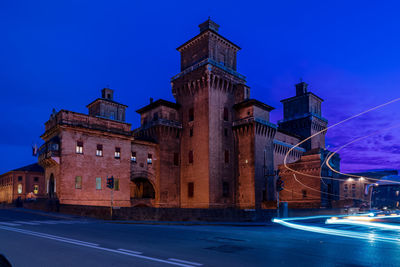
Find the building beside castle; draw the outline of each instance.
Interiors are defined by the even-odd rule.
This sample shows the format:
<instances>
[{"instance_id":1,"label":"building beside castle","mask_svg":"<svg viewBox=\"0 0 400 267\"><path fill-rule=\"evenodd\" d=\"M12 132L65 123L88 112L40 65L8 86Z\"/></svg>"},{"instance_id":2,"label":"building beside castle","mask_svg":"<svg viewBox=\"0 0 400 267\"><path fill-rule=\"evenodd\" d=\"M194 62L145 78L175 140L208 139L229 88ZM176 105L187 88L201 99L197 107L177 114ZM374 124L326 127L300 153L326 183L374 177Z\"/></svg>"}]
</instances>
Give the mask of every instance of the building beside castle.
<instances>
[{"instance_id":1,"label":"building beside castle","mask_svg":"<svg viewBox=\"0 0 400 267\"><path fill-rule=\"evenodd\" d=\"M322 99L307 90L307 84L303 82L296 85L296 96L282 101L284 106L284 119L277 124L270 123L270 112L275 108L250 97L250 89L246 84L246 77L237 72L237 53L241 48L218 33L218 25L210 19L199 25L200 33L177 48L181 56L181 71L171 79L172 91L175 101L156 100L137 110L141 118L141 126L131 131L131 125L124 120L127 106L117 102L114 97L114 91L104 87L101 97L87 105L88 115L65 110L54 112L45 124L45 133L41 136L45 143L39 150L39 164L45 168L46 190L49 197L58 198L61 204L71 204L109 206L111 199L110 189L106 188L106 178L112 176L116 179L113 195L114 205L123 207L138 206L194 208L219 208L232 207L244 209L263 208L263 203L276 198L275 185L277 172L290 148L311 135L326 128L327 122L321 115ZM325 132L289 152L287 159L289 163L308 160L306 154L310 151L319 157L325 153ZM317 206L325 205L320 196Z\"/></svg>"}]
</instances>

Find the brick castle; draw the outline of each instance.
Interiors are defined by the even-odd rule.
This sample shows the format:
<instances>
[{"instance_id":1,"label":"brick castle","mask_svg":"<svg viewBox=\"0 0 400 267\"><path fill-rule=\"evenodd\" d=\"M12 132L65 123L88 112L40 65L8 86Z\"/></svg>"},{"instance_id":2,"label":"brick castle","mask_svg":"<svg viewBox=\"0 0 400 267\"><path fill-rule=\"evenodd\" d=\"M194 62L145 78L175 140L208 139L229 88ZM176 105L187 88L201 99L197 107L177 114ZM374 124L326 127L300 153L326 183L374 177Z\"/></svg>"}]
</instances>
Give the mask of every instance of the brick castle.
<instances>
[{"instance_id":1,"label":"brick castle","mask_svg":"<svg viewBox=\"0 0 400 267\"><path fill-rule=\"evenodd\" d=\"M104 87L100 97L88 105L88 115L65 110L53 113L45 124L45 132L41 137L45 142L39 151L39 164L44 167L46 193L49 198L56 198L63 204L109 206L111 199L110 189L106 188L106 177L115 177L114 205L122 207L139 206L195 208L224 208L257 209L265 207L267 203L276 200L275 184L278 168L286 185L280 199L292 205L308 207L329 206L339 192L339 185L333 181L300 177L302 184L294 183L292 174L280 166L287 151L302 140L327 127L327 120L321 116L322 99L307 90L307 85L304 81L296 85L296 95L282 101L284 108L283 120L276 124L270 122L270 112L275 108L250 97L250 89L246 84L246 77L237 72L236 59L240 47L219 34L219 25L209 19L200 25L200 33L177 48L181 55L181 72L170 79L175 102L158 99L137 110L141 117L141 126L131 131L131 125L125 121L126 106L116 101L113 90ZM325 132L296 148L289 154L288 161L301 171L318 175L333 176L322 164L327 153L325 149Z\"/></svg>"}]
</instances>

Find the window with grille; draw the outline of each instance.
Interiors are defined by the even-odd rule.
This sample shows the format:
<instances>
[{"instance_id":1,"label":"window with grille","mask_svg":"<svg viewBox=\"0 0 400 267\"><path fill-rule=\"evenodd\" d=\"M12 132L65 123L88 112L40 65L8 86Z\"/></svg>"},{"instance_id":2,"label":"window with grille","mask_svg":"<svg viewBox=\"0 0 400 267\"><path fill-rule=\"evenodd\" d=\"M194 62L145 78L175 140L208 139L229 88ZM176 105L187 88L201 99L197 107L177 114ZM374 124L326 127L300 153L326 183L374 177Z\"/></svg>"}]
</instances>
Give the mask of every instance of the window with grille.
<instances>
[{"instance_id":1,"label":"window with grille","mask_svg":"<svg viewBox=\"0 0 400 267\"><path fill-rule=\"evenodd\" d=\"M99 145L98 143L96 151L96 156L103 156L103 147L100 143Z\"/></svg>"},{"instance_id":2,"label":"window with grille","mask_svg":"<svg viewBox=\"0 0 400 267\"><path fill-rule=\"evenodd\" d=\"M152 154L148 154L147 163L148 164L152 164Z\"/></svg>"},{"instance_id":3,"label":"window with grille","mask_svg":"<svg viewBox=\"0 0 400 267\"><path fill-rule=\"evenodd\" d=\"M81 141L77 141L76 148L76 153L79 154L83 154L83 142Z\"/></svg>"},{"instance_id":4,"label":"window with grille","mask_svg":"<svg viewBox=\"0 0 400 267\"><path fill-rule=\"evenodd\" d=\"M121 149L118 147L116 147L115 150L115 159L120 159L120 155Z\"/></svg>"},{"instance_id":5,"label":"window with grille","mask_svg":"<svg viewBox=\"0 0 400 267\"><path fill-rule=\"evenodd\" d=\"M75 189L82 189L82 177L80 176L76 176L75 179Z\"/></svg>"},{"instance_id":6,"label":"window with grille","mask_svg":"<svg viewBox=\"0 0 400 267\"><path fill-rule=\"evenodd\" d=\"M131 155L131 160L134 164L135 163L137 162L136 153L137 152L132 152Z\"/></svg>"},{"instance_id":7,"label":"window with grille","mask_svg":"<svg viewBox=\"0 0 400 267\"><path fill-rule=\"evenodd\" d=\"M101 188L101 177L97 177L96 180L96 190L101 190L102 186Z\"/></svg>"}]
</instances>

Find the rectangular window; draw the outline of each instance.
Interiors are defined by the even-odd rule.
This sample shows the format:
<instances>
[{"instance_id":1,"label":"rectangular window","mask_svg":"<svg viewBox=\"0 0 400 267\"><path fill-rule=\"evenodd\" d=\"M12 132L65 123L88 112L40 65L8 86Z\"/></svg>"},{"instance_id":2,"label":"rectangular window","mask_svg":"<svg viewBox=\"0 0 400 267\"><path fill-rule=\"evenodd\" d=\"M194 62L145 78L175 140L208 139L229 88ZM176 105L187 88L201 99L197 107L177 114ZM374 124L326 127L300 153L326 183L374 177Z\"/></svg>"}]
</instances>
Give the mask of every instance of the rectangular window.
<instances>
[{"instance_id":1,"label":"rectangular window","mask_svg":"<svg viewBox=\"0 0 400 267\"><path fill-rule=\"evenodd\" d=\"M39 180L39 178L38 177L34 177L34 182L38 182Z\"/></svg>"},{"instance_id":2,"label":"rectangular window","mask_svg":"<svg viewBox=\"0 0 400 267\"><path fill-rule=\"evenodd\" d=\"M194 119L194 110L195 109L191 108L189 110L189 121L193 121Z\"/></svg>"},{"instance_id":3,"label":"rectangular window","mask_svg":"<svg viewBox=\"0 0 400 267\"><path fill-rule=\"evenodd\" d=\"M225 150L225 156L224 154L225 162L225 163L229 163L229 151L227 150Z\"/></svg>"},{"instance_id":4,"label":"rectangular window","mask_svg":"<svg viewBox=\"0 0 400 267\"><path fill-rule=\"evenodd\" d=\"M193 198L194 194L194 184L193 182L189 182L188 185L188 196L189 198Z\"/></svg>"},{"instance_id":5,"label":"rectangular window","mask_svg":"<svg viewBox=\"0 0 400 267\"><path fill-rule=\"evenodd\" d=\"M227 108L225 106L223 116L224 121L228 121L229 119L229 113Z\"/></svg>"},{"instance_id":6,"label":"rectangular window","mask_svg":"<svg viewBox=\"0 0 400 267\"><path fill-rule=\"evenodd\" d=\"M152 164L152 154L148 154L147 163L148 164Z\"/></svg>"},{"instance_id":7,"label":"rectangular window","mask_svg":"<svg viewBox=\"0 0 400 267\"><path fill-rule=\"evenodd\" d=\"M120 159L120 149L121 148L117 147L115 149L115 159Z\"/></svg>"},{"instance_id":8,"label":"rectangular window","mask_svg":"<svg viewBox=\"0 0 400 267\"><path fill-rule=\"evenodd\" d=\"M80 176L76 176L75 179L75 189L82 189L82 177Z\"/></svg>"},{"instance_id":9,"label":"rectangular window","mask_svg":"<svg viewBox=\"0 0 400 267\"><path fill-rule=\"evenodd\" d=\"M188 159L189 163L193 163L193 152L194 151L190 150L188 155Z\"/></svg>"},{"instance_id":10,"label":"rectangular window","mask_svg":"<svg viewBox=\"0 0 400 267\"><path fill-rule=\"evenodd\" d=\"M76 153L79 154L83 154L83 142L81 141L77 141L76 148Z\"/></svg>"},{"instance_id":11,"label":"rectangular window","mask_svg":"<svg viewBox=\"0 0 400 267\"><path fill-rule=\"evenodd\" d=\"M18 180L19 182L22 181L23 177L22 179L22 176L18 176Z\"/></svg>"},{"instance_id":12,"label":"rectangular window","mask_svg":"<svg viewBox=\"0 0 400 267\"><path fill-rule=\"evenodd\" d=\"M344 184L344 192L347 192L348 190L348 184Z\"/></svg>"},{"instance_id":13,"label":"rectangular window","mask_svg":"<svg viewBox=\"0 0 400 267\"><path fill-rule=\"evenodd\" d=\"M222 194L223 192L223 197L229 197L229 183L227 182L223 182L223 185L222 192L223 190Z\"/></svg>"},{"instance_id":14,"label":"rectangular window","mask_svg":"<svg viewBox=\"0 0 400 267\"><path fill-rule=\"evenodd\" d=\"M138 162L137 161L136 156L136 152L132 152L131 155L131 161L134 163Z\"/></svg>"},{"instance_id":15,"label":"rectangular window","mask_svg":"<svg viewBox=\"0 0 400 267\"><path fill-rule=\"evenodd\" d=\"M228 137L228 129L226 128L224 128L224 136L227 137Z\"/></svg>"},{"instance_id":16,"label":"rectangular window","mask_svg":"<svg viewBox=\"0 0 400 267\"><path fill-rule=\"evenodd\" d=\"M192 137L193 137L193 128L190 128L189 132L189 136Z\"/></svg>"},{"instance_id":17,"label":"rectangular window","mask_svg":"<svg viewBox=\"0 0 400 267\"><path fill-rule=\"evenodd\" d=\"M158 119L158 113L157 112L153 114L153 121L157 121Z\"/></svg>"},{"instance_id":18,"label":"rectangular window","mask_svg":"<svg viewBox=\"0 0 400 267\"><path fill-rule=\"evenodd\" d=\"M97 190L101 190L102 188L101 182L101 178L99 177L97 177L96 180L96 188Z\"/></svg>"},{"instance_id":19,"label":"rectangular window","mask_svg":"<svg viewBox=\"0 0 400 267\"><path fill-rule=\"evenodd\" d=\"M119 191L119 179L118 178L114 178L114 189L115 191Z\"/></svg>"},{"instance_id":20,"label":"rectangular window","mask_svg":"<svg viewBox=\"0 0 400 267\"><path fill-rule=\"evenodd\" d=\"M307 197L307 191L306 190L302 190L302 197L305 198Z\"/></svg>"},{"instance_id":21,"label":"rectangular window","mask_svg":"<svg viewBox=\"0 0 400 267\"><path fill-rule=\"evenodd\" d=\"M179 153L174 153L174 165L177 166L179 165Z\"/></svg>"},{"instance_id":22,"label":"rectangular window","mask_svg":"<svg viewBox=\"0 0 400 267\"><path fill-rule=\"evenodd\" d=\"M18 189L18 194L22 194L22 190L23 192L22 188L23 190L22 184L18 184L17 191Z\"/></svg>"},{"instance_id":23,"label":"rectangular window","mask_svg":"<svg viewBox=\"0 0 400 267\"><path fill-rule=\"evenodd\" d=\"M100 143L99 145L98 143L96 151L96 156L101 156L99 157L103 156L103 147Z\"/></svg>"},{"instance_id":24,"label":"rectangular window","mask_svg":"<svg viewBox=\"0 0 400 267\"><path fill-rule=\"evenodd\" d=\"M355 184L352 184L352 190L355 190L356 186Z\"/></svg>"},{"instance_id":25,"label":"rectangular window","mask_svg":"<svg viewBox=\"0 0 400 267\"><path fill-rule=\"evenodd\" d=\"M34 185L33 193L36 194L40 193L39 192L39 185Z\"/></svg>"}]
</instances>

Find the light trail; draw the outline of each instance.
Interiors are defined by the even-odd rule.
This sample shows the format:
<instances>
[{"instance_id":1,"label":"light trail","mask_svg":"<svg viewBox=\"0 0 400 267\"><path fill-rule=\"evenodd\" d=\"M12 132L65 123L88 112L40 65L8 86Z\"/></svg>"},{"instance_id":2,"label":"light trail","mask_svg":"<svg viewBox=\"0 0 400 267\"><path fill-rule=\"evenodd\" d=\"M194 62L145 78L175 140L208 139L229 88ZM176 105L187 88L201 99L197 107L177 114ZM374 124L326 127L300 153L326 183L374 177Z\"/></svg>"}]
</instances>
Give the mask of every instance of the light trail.
<instances>
[{"instance_id":1,"label":"light trail","mask_svg":"<svg viewBox=\"0 0 400 267\"><path fill-rule=\"evenodd\" d=\"M298 174L300 174L304 176L312 177L320 179L322 178L333 179L330 177L325 177L312 175L299 172L291 168L287 165L287 158L291 152L302 144L306 142L312 138L318 135L327 131L327 130L337 126L362 115L375 110L383 107L396 102L400 100L400 98L397 98L390 101L372 108L352 116L348 118L330 126L314 134L295 145L290 148L286 154L284 158L284 165L286 169Z\"/></svg>"}]
</instances>

